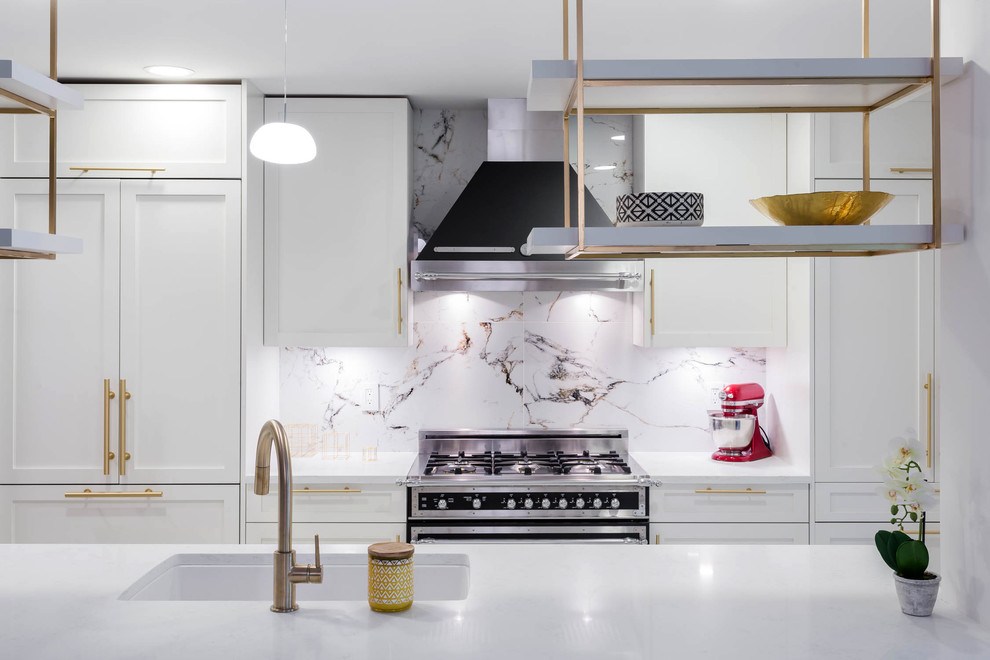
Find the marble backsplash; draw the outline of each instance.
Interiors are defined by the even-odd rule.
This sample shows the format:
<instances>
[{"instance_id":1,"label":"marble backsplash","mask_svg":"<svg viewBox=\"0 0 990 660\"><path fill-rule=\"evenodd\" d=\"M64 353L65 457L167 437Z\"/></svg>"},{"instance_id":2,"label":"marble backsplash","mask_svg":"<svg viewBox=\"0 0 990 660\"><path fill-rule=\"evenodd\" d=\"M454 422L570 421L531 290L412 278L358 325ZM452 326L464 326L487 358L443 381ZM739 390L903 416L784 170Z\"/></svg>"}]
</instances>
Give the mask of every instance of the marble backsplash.
<instances>
[{"instance_id":1,"label":"marble backsplash","mask_svg":"<svg viewBox=\"0 0 990 660\"><path fill-rule=\"evenodd\" d=\"M377 445L380 451L414 451L420 428L628 427L631 447L636 450L704 451L710 448L705 411L710 407L711 388L732 382L764 382L766 357L764 349L641 348L633 346L629 294L536 292L475 294L422 292L414 295L413 345L404 349L286 348L281 353L281 418L287 423L317 424L321 431L347 432L351 449ZM363 397L370 386L380 397L379 410L368 409Z\"/></svg>"},{"instance_id":2,"label":"marble backsplash","mask_svg":"<svg viewBox=\"0 0 990 660\"><path fill-rule=\"evenodd\" d=\"M413 297L413 345L404 349L342 348L287 348L280 351L280 418L287 424L309 424L333 439L345 437L352 452L376 445L381 451L414 451L420 428L628 427L632 448L641 450L709 451L706 411L710 406L711 388L732 382L764 382L766 353L764 349L646 349L633 346L629 294L617 293L503 293L481 294L420 292ZM414 113L413 196L412 225L417 236L429 238L487 154L487 117L483 110L423 110ZM621 116L587 123L586 170L589 188L612 217L615 195L631 191L631 122ZM364 403L368 388L381 400L377 409ZM612 170L593 170L604 163L617 166ZM610 140L619 133L628 136L626 141Z\"/></svg>"}]
</instances>

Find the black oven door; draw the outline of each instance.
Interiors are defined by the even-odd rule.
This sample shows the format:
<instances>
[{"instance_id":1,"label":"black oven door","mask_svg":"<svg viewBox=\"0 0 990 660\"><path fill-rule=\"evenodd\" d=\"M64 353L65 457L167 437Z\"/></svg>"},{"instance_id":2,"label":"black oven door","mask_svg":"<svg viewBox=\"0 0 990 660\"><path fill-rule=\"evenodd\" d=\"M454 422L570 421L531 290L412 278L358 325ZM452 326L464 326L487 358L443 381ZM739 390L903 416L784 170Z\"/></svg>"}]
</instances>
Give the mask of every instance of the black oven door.
<instances>
[{"instance_id":1,"label":"black oven door","mask_svg":"<svg viewBox=\"0 0 990 660\"><path fill-rule=\"evenodd\" d=\"M648 522L622 521L585 522L581 521L548 521L534 520L507 522L503 521L455 521L447 520L430 522L419 520L408 524L408 537L411 543L576 543L648 544Z\"/></svg>"}]
</instances>

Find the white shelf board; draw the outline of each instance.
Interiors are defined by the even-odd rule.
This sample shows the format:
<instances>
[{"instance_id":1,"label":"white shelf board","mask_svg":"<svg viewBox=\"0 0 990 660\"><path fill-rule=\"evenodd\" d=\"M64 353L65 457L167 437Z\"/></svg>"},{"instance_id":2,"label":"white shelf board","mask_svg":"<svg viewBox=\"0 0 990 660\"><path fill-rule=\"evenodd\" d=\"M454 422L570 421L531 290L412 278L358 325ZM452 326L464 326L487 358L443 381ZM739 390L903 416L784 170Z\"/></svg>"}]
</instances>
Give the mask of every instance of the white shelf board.
<instances>
[{"instance_id":1,"label":"white shelf board","mask_svg":"<svg viewBox=\"0 0 990 660\"><path fill-rule=\"evenodd\" d=\"M83 105L83 97L81 93L48 77L14 61L0 59L0 88L11 92L50 109L81 109ZM5 97L0 97L0 107L24 107Z\"/></svg>"},{"instance_id":2,"label":"white shelf board","mask_svg":"<svg viewBox=\"0 0 990 660\"><path fill-rule=\"evenodd\" d=\"M8 228L0 228L0 250L8 250L47 254L78 254L83 252L83 240L79 238Z\"/></svg>"},{"instance_id":3,"label":"white shelf board","mask_svg":"<svg viewBox=\"0 0 990 660\"><path fill-rule=\"evenodd\" d=\"M904 88L931 76L931 58L818 58L810 59L626 60L584 60L585 80L670 81L665 85L589 87L585 88L585 106L591 108L752 108L809 107L860 107L872 105ZM576 62L572 60L533 60L527 98L527 109L531 111L564 111L567 99L576 77ZM941 82L946 83L962 74L963 58L941 58Z\"/></svg>"},{"instance_id":4,"label":"white shelf board","mask_svg":"<svg viewBox=\"0 0 990 660\"><path fill-rule=\"evenodd\" d=\"M612 247L653 248L660 246L673 248L671 252L686 248L766 246L769 250L812 251L826 249L863 251L874 250L909 250L920 244L930 243L932 238L932 225L860 225L856 226L811 226L641 227L629 228L607 227L589 227L585 229L585 244L591 247ZM527 242L530 254L565 254L577 245L577 228L548 227L532 229ZM942 244L960 243L964 239L963 225L942 225ZM759 251L753 251L752 256L759 256Z\"/></svg>"}]
</instances>

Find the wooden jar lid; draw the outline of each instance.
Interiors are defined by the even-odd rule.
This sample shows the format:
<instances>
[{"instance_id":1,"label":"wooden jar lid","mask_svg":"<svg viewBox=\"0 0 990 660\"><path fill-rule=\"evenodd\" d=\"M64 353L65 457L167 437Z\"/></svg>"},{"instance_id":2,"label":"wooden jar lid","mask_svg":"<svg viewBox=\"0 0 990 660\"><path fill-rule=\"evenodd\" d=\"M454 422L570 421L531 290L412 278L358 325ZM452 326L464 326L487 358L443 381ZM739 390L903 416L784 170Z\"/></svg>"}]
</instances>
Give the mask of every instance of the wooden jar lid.
<instances>
[{"instance_id":1,"label":"wooden jar lid","mask_svg":"<svg viewBox=\"0 0 990 660\"><path fill-rule=\"evenodd\" d=\"M368 547L369 558L388 560L406 559L413 556L415 548L412 544L397 542L384 542L373 544Z\"/></svg>"}]
</instances>

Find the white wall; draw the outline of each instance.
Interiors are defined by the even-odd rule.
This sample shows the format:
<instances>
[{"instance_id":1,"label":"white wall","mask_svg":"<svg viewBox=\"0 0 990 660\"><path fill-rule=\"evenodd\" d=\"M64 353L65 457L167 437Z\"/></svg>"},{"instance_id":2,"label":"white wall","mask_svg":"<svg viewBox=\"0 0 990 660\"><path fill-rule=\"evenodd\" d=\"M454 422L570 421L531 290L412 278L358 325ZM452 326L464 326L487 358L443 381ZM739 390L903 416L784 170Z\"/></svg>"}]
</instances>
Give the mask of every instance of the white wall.
<instances>
[{"instance_id":1,"label":"white wall","mask_svg":"<svg viewBox=\"0 0 990 660\"><path fill-rule=\"evenodd\" d=\"M968 60L965 76L944 88L942 125L943 199L943 222L966 224L966 242L943 250L941 257L941 321L938 337L938 361L940 413L939 433L943 522L942 531L942 561L946 585L971 617L990 625L990 508L990 471L987 467L986 393L990 390L990 209L990 6L983 0L946 0L943 4L943 39L945 55L962 55Z\"/></svg>"}]
</instances>

